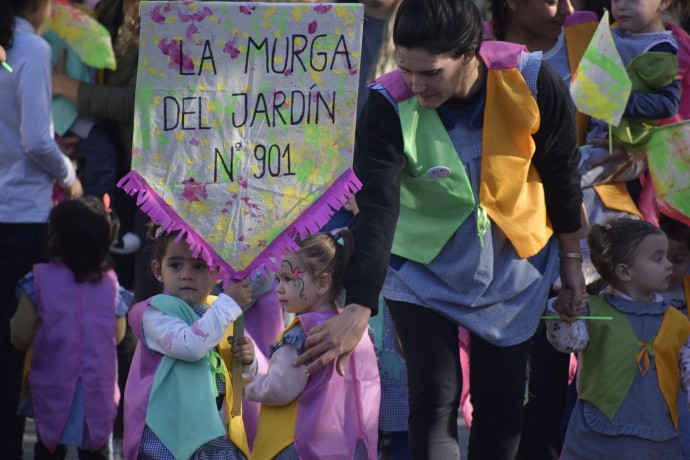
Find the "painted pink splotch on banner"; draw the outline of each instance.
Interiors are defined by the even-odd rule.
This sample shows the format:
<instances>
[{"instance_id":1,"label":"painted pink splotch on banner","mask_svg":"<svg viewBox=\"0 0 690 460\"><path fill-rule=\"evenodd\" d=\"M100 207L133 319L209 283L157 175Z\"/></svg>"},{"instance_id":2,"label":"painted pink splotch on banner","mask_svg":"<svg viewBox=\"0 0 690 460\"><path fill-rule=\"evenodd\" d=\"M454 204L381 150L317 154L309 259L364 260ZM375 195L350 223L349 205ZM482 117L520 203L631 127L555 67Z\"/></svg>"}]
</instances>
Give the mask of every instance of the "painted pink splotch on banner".
<instances>
[{"instance_id":1,"label":"painted pink splotch on banner","mask_svg":"<svg viewBox=\"0 0 690 460\"><path fill-rule=\"evenodd\" d=\"M317 231L361 185L351 170L363 16L361 4L272 4L264 3L149 1L141 3L140 55L137 81L134 147L131 172L118 184L135 198L143 211L169 231L181 230L186 242L226 279L248 276L259 266L274 267L275 258L294 245L294 237Z\"/></svg>"}]
</instances>

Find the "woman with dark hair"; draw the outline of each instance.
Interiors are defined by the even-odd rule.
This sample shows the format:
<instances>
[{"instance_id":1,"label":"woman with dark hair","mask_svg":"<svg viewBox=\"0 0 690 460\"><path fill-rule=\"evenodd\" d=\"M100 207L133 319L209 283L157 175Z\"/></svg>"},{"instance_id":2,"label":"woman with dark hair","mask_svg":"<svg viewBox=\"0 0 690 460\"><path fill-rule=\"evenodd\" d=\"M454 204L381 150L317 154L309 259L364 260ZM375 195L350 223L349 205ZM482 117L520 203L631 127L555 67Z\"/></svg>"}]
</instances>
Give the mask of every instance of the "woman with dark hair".
<instances>
[{"instance_id":1,"label":"woman with dark hair","mask_svg":"<svg viewBox=\"0 0 690 460\"><path fill-rule=\"evenodd\" d=\"M17 306L15 291L16 284L39 258L41 232L49 214L53 182L57 181L70 196L82 195L81 185L68 158L62 154L52 135L50 46L35 32L51 13L51 0L1 0L0 5L0 45L6 52L6 58L13 71L0 66L0 192L0 298L0 414L0 459L21 459L24 418L16 416L24 355L10 345L9 321Z\"/></svg>"},{"instance_id":2,"label":"woman with dark hair","mask_svg":"<svg viewBox=\"0 0 690 460\"><path fill-rule=\"evenodd\" d=\"M462 379L458 348L458 325L469 330L472 338L471 388L474 410L469 445L469 459L513 459L519 443L529 341L537 327L551 284L559 273L564 284L575 292L567 314L576 314L583 306L584 288L577 231L580 227L581 192L573 106L562 79L548 66L542 64L540 54L528 54L523 46L499 42L482 42L481 15L471 0L403 0L397 13L393 36L399 69L377 79L357 125L354 168L363 185L356 199L361 211L350 226L357 243L346 278L347 299L344 314L310 331L307 351L296 364L316 357L310 372L338 357L339 368L364 330L364 322L376 309L378 292L381 287L394 320L408 365L410 444L412 458L459 458L456 424Z\"/></svg>"}]
</instances>

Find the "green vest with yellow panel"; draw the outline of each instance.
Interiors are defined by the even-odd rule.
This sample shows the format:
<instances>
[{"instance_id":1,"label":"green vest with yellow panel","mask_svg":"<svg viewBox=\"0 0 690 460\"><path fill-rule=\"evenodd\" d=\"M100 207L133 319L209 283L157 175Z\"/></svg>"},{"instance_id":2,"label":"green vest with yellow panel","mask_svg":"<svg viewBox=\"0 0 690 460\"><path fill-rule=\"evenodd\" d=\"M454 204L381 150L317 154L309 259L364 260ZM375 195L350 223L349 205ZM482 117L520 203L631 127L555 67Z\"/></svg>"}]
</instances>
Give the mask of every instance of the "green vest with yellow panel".
<instances>
[{"instance_id":1,"label":"green vest with yellow panel","mask_svg":"<svg viewBox=\"0 0 690 460\"><path fill-rule=\"evenodd\" d=\"M443 247L472 212L477 212L478 236L480 240L489 222L486 216L490 217L509 239L519 256L525 258L538 253L546 244L553 233L546 211L543 186L539 175L531 162L536 147L531 136L539 129L540 117L537 103L517 66L520 56L526 51L524 46L501 42L485 41L478 54L488 69L482 140L481 174L478 201L474 196L468 176L455 148L436 111L421 107L398 69L375 80L382 85L397 104L402 128L405 155L407 162L401 178L401 207L392 249L393 254L422 263L429 263L437 256ZM439 165L443 165L441 177L428 177Z\"/></svg>"},{"instance_id":2,"label":"green vest with yellow panel","mask_svg":"<svg viewBox=\"0 0 690 460\"><path fill-rule=\"evenodd\" d=\"M674 426L678 428L678 397L680 378L678 360L681 347L685 344L690 334L690 320L674 307L668 307L664 313L662 323L655 337L645 343L639 340L624 313L617 310L603 298L598 296L591 296L588 301L591 316L609 316L614 318L610 321L590 321L590 343L580 356L580 369L578 381L578 398L589 402L601 410L608 418L612 420L632 386L639 366L643 379L649 366L649 359L653 356L659 388L667 405Z\"/></svg>"}]
</instances>

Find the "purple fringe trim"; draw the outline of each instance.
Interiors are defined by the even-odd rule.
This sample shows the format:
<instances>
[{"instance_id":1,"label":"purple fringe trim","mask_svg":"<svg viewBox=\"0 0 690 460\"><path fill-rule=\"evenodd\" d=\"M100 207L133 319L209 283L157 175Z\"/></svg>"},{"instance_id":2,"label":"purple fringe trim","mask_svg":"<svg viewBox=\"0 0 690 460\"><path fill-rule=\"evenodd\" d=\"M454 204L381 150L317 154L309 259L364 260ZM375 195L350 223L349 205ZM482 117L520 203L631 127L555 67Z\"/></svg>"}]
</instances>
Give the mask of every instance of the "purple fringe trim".
<instances>
[{"instance_id":1,"label":"purple fringe trim","mask_svg":"<svg viewBox=\"0 0 690 460\"><path fill-rule=\"evenodd\" d=\"M253 277L257 268L263 272L267 269L276 271L280 268L276 259L288 252L297 248L295 241L297 234L302 238L319 231L333 215L363 185L349 167L316 201L281 233L244 269L236 270L220 257L212 247L167 204L149 185L137 171L131 171L120 180L116 185L132 196L136 196L136 205L167 233L180 231L175 241L179 242L183 237L195 257L202 257L211 269L219 268L218 278L223 280L224 287L232 280L239 280L249 276Z\"/></svg>"}]
</instances>

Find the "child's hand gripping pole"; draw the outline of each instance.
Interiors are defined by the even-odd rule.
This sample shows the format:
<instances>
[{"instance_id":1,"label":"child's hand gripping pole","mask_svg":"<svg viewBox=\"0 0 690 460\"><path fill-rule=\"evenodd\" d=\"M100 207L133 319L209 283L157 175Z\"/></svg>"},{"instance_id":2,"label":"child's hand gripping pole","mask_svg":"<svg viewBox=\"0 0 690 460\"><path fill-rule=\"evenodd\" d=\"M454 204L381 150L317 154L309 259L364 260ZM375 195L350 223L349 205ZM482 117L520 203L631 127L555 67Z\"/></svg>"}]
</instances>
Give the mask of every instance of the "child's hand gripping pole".
<instances>
[{"instance_id":1,"label":"child's hand gripping pole","mask_svg":"<svg viewBox=\"0 0 690 460\"><path fill-rule=\"evenodd\" d=\"M243 380L242 376L244 365L241 359L233 358L233 377L232 381L233 401L231 412L231 417L241 416L241 408ZM245 311L252 301L252 293L249 279L248 278L239 282L231 284L223 292L233 298L241 308ZM236 319L233 324L233 336L236 341L244 337L244 314Z\"/></svg>"}]
</instances>

